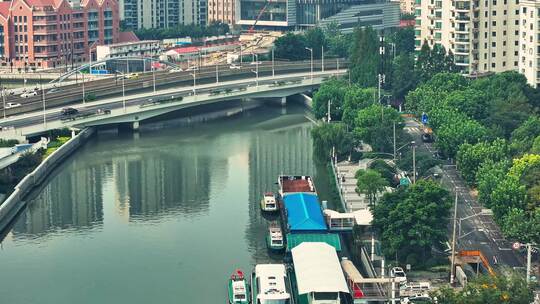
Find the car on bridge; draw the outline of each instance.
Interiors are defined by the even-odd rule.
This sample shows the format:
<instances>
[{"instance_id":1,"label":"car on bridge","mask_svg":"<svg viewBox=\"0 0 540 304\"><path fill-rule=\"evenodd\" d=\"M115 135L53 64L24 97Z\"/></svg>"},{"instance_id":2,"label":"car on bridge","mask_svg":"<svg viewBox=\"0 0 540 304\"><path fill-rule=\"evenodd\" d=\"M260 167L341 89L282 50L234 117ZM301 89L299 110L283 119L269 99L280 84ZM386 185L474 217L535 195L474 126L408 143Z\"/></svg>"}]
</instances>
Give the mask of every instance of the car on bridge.
<instances>
[{"instance_id":1,"label":"car on bridge","mask_svg":"<svg viewBox=\"0 0 540 304\"><path fill-rule=\"evenodd\" d=\"M24 92L24 93L20 95L20 97L25 98L31 97L33 96L37 96L38 94L38 92L36 91L32 91L28 92Z\"/></svg>"},{"instance_id":2,"label":"car on bridge","mask_svg":"<svg viewBox=\"0 0 540 304\"><path fill-rule=\"evenodd\" d=\"M7 109L19 107L22 105L20 103L8 102L5 107Z\"/></svg>"},{"instance_id":3,"label":"car on bridge","mask_svg":"<svg viewBox=\"0 0 540 304\"><path fill-rule=\"evenodd\" d=\"M77 109L69 107L68 107L61 109L61 115L64 117L69 116L76 115L80 112Z\"/></svg>"}]
</instances>

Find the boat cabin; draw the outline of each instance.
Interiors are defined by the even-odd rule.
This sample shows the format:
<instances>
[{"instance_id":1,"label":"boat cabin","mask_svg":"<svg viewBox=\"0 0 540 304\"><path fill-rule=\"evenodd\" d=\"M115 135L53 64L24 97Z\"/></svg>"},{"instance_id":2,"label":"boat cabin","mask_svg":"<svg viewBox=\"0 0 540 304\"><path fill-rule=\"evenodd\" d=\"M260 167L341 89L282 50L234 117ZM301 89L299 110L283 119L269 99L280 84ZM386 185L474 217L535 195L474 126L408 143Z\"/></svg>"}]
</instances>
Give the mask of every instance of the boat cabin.
<instances>
[{"instance_id":1,"label":"boat cabin","mask_svg":"<svg viewBox=\"0 0 540 304\"><path fill-rule=\"evenodd\" d=\"M239 281L234 281L232 282L233 296L233 303L244 303L247 299L247 290L246 286L245 281L241 280L237 280Z\"/></svg>"},{"instance_id":2,"label":"boat cabin","mask_svg":"<svg viewBox=\"0 0 540 304\"><path fill-rule=\"evenodd\" d=\"M323 211L326 223L330 231L352 231L355 224L355 217L353 213L341 213L330 209L326 209Z\"/></svg>"},{"instance_id":3,"label":"boat cabin","mask_svg":"<svg viewBox=\"0 0 540 304\"><path fill-rule=\"evenodd\" d=\"M289 304L291 296L289 292L285 265L281 264L260 264L255 266L255 269L252 278L253 293L254 299L253 304Z\"/></svg>"},{"instance_id":4,"label":"boat cabin","mask_svg":"<svg viewBox=\"0 0 540 304\"><path fill-rule=\"evenodd\" d=\"M276 225L271 225L269 228L268 241L268 245L270 249L283 249L285 244L284 243L284 239L282 231L280 227Z\"/></svg>"},{"instance_id":5,"label":"boat cabin","mask_svg":"<svg viewBox=\"0 0 540 304\"><path fill-rule=\"evenodd\" d=\"M271 192L265 192L261 201L261 210L269 212L278 211L278 205L275 197L273 193Z\"/></svg>"}]
</instances>

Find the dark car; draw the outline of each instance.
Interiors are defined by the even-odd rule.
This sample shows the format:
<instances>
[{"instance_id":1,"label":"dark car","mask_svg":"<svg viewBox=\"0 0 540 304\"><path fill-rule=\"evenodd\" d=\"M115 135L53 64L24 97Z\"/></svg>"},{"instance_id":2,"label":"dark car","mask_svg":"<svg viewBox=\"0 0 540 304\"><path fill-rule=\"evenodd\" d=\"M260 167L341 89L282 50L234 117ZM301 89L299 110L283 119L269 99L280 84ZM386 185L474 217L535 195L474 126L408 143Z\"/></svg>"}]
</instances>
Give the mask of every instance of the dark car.
<instances>
[{"instance_id":1,"label":"dark car","mask_svg":"<svg viewBox=\"0 0 540 304\"><path fill-rule=\"evenodd\" d=\"M423 133L422 136L422 141L426 143L428 143L433 142L433 138L431 134L427 133Z\"/></svg>"},{"instance_id":2,"label":"dark car","mask_svg":"<svg viewBox=\"0 0 540 304\"><path fill-rule=\"evenodd\" d=\"M67 108L63 108L61 111L62 116L70 116L78 114L78 110L74 108L69 107Z\"/></svg>"}]
</instances>

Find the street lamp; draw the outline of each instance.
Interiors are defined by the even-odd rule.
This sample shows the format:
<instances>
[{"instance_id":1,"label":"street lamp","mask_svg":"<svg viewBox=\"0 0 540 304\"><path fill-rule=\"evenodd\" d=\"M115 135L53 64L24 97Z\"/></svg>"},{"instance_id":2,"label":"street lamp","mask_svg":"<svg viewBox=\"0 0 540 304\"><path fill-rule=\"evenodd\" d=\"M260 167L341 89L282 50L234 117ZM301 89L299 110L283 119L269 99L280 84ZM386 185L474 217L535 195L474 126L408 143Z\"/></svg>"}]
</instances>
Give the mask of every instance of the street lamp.
<instances>
[{"instance_id":1,"label":"street lamp","mask_svg":"<svg viewBox=\"0 0 540 304\"><path fill-rule=\"evenodd\" d=\"M41 74L39 74L40 84L42 97L43 109L43 120L44 126L46 129L46 109L45 94L43 90L43 86L41 76Z\"/></svg>"},{"instance_id":2,"label":"street lamp","mask_svg":"<svg viewBox=\"0 0 540 304\"><path fill-rule=\"evenodd\" d=\"M84 81L85 83L84 77L84 73L83 73L79 71L78 73L80 73L82 77L82 99L84 105L85 103L85 86Z\"/></svg>"},{"instance_id":3,"label":"street lamp","mask_svg":"<svg viewBox=\"0 0 540 304\"><path fill-rule=\"evenodd\" d=\"M193 73L190 73L191 76L193 76L193 95L196 96L196 71L195 69Z\"/></svg>"},{"instance_id":4,"label":"street lamp","mask_svg":"<svg viewBox=\"0 0 540 304\"><path fill-rule=\"evenodd\" d=\"M415 150L416 148L415 141L411 141L412 150L413 154L413 184L415 184L416 180L416 159Z\"/></svg>"},{"instance_id":5,"label":"street lamp","mask_svg":"<svg viewBox=\"0 0 540 304\"><path fill-rule=\"evenodd\" d=\"M272 51L271 49L272 53L271 52L272 60L272 76L274 79L275 75L274 62L274 51L275 47L272 47Z\"/></svg>"},{"instance_id":6,"label":"street lamp","mask_svg":"<svg viewBox=\"0 0 540 304\"><path fill-rule=\"evenodd\" d=\"M155 68L153 64L152 63L151 70L152 68L153 84L153 92L155 96L156 93L156 85L155 72Z\"/></svg>"},{"instance_id":7,"label":"street lamp","mask_svg":"<svg viewBox=\"0 0 540 304\"><path fill-rule=\"evenodd\" d=\"M321 71L324 72L324 46L321 46Z\"/></svg>"},{"instance_id":8,"label":"street lamp","mask_svg":"<svg viewBox=\"0 0 540 304\"><path fill-rule=\"evenodd\" d=\"M121 74L122 78L122 99L123 107L123 111L126 112L126 108L125 91L125 74L122 74L122 73L118 71L116 72Z\"/></svg>"},{"instance_id":9,"label":"street lamp","mask_svg":"<svg viewBox=\"0 0 540 304\"><path fill-rule=\"evenodd\" d=\"M216 63L216 83L219 83L219 63Z\"/></svg>"},{"instance_id":10,"label":"street lamp","mask_svg":"<svg viewBox=\"0 0 540 304\"><path fill-rule=\"evenodd\" d=\"M306 50L310 51L311 58L310 71L311 82L313 83L313 49L311 48L305 47Z\"/></svg>"},{"instance_id":11,"label":"street lamp","mask_svg":"<svg viewBox=\"0 0 540 304\"><path fill-rule=\"evenodd\" d=\"M259 63L258 58L258 54L254 53L251 54L254 56L255 60L254 64L256 65L256 69L255 71L251 70L256 74L256 87L258 88L259 83L258 82L259 73L258 69Z\"/></svg>"}]
</instances>

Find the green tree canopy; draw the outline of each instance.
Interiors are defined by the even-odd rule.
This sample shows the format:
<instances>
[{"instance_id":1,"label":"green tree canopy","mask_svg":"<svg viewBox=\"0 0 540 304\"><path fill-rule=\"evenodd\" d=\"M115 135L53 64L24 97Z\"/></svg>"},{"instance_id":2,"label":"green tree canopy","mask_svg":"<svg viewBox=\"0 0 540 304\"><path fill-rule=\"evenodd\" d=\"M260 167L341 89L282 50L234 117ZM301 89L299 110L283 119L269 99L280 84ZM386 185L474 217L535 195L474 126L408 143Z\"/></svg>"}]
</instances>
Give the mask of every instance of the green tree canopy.
<instances>
[{"instance_id":1,"label":"green tree canopy","mask_svg":"<svg viewBox=\"0 0 540 304\"><path fill-rule=\"evenodd\" d=\"M346 125L339 123L333 123L329 124L325 123L317 126L312 129L311 134L313 139L315 159L320 162L324 162L330 158L334 146L338 156L347 154L352 150L353 144L353 139L351 134L346 131Z\"/></svg>"},{"instance_id":2,"label":"green tree canopy","mask_svg":"<svg viewBox=\"0 0 540 304\"><path fill-rule=\"evenodd\" d=\"M510 162L506 160L495 162L492 160L486 160L480 164L477 170L476 176L478 195L479 202L490 209L493 204L491 200L491 196L494 190L500 182L505 179L510 166L511 166Z\"/></svg>"},{"instance_id":3,"label":"green tree canopy","mask_svg":"<svg viewBox=\"0 0 540 304\"><path fill-rule=\"evenodd\" d=\"M448 54L446 50L443 46L436 44L431 49L429 46L425 40L418 55L416 63L416 68L419 74L419 78L422 83L429 80L435 75L442 72L449 72L453 73L458 71L458 69L454 63L454 58L450 51Z\"/></svg>"},{"instance_id":4,"label":"green tree canopy","mask_svg":"<svg viewBox=\"0 0 540 304\"><path fill-rule=\"evenodd\" d=\"M355 121L354 135L357 140L361 140L371 145L374 151L385 152L389 152L393 151L393 124L396 123L396 137L402 138L403 120L397 111L390 107L384 107L378 104L373 104L370 106L358 111Z\"/></svg>"},{"instance_id":5,"label":"green tree canopy","mask_svg":"<svg viewBox=\"0 0 540 304\"><path fill-rule=\"evenodd\" d=\"M379 53L379 41L377 33L369 26L367 27L357 27L353 33L354 40L351 52L350 61L351 79L363 87L374 87L378 85L378 75L381 59Z\"/></svg>"},{"instance_id":6,"label":"green tree canopy","mask_svg":"<svg viewBox=\"0 0 540 304\"><path fill-rule=\"evenodd\" d=\"M497 162L504 159L508 156L508 146L505 139L497 139L492 142L480 142L474 145L467 143L461 145L457 154L457 164L464 179L471 185L476 184L476 176L479 166L485 161Z\"/></svg>"},{"instance_id":7,"label":"green tree canopy","mask_svg":"<svg viewBox=\"0 0 540 304\"><path fill-rule=\"evenodd\" d=\"M299 60L306 59L309 55L307 50L305 49L306 45L305 37L302 35L297 35L293 33L289 32L286 34L276 39L274 43L275 49L274 53L275 57L280 59Z\"/></svg>"},{"instance_id":8,"label":"green tree canopy","mask_svg":"<svg viewBox=\"0 0 540 304\"><path fill-rule=\"evenodd\" d=\"M345 95L347 91L347 84L339 79L332 78L321 85L318 91L314 94L313 99L313 111L317 119L324 118L327 114L328 107L328 103L330 100L331 104L330 108L332 120L341 120L343 109L343 102Z\"/></svg>"},{"instance_id":9,"label":"green tree canopy","mask_svg":"<svg viewBox=\"0 0 540 304\"><path fill-rule=\"evenodd\" d=\"M413 111L419 114L423 112L429 113L433 110L441 107L441 101L445 99L449 93L467 88L469 84L468 80L459 74L455 73L439 73L432 77L430 80L419 86L414 90L409 92L406 98L406 107L409 111Z\"/></svg>"},{"instance_id":10,"label":"green tree canopy","mask_svg":"<svg viewBox=\"0 0 540 304\"><path fill-rule=\"evenodd\" d=\"M386 257L396 257L402 262L406 261L417 265L431 257L431 249L434 244L438 244L446 239L449 216L449 211L451 204L448 192L432 181L422 180L409 187L401 188L394 192L385 194L378 203L372 209L374 218L371 226L380 231L383 251Z\"/></svg>"},{"instance_id":11,"label":"green tree canopy","mask_svg":"<svg viewBox=\"0 0 540 304\"><path fill-rule=\"evenodd\" d=\"M393 59L393 69L391 85L391 91L394 98L401 101L405 98L409 91L413 90L416 86L418 81L417 77L417 73L414 68L415 62L414 55L410 54L402 54Z\"/></svg>"},{"instance_id":12,"label":"green tree canopy","mask_svg":"<svg viewBox=\"0 0 540 304\"><path fill-rule=\"evenodd\" d=\"M436 146L439 148L443 155L453 158L456 154L459 146L464 143L474 144L480 141L485 140L488 136L488 131L486 128L476 121L471 119L461 119L463 120L458 120L451 123L442 125L437 131L437 137Z\"/></svg>"},{"instance_id":13,"label":"green tree canopy","mask_svg":"<svg viewBox=\"0 0 540 304\"><path fill-rule=\"evenodd\" d=\"M376 89L372 88L362 88L357 85L353 85L347 89L344 98L343 111L343 115L342 120L346 123L353 129L355 125L355 120L357 116L358 111L366 108L376 102L375 98L376 94Z\"/></svg>"},{"instance_id":14,"label":"green tree canopy","mask_svg":"<svg viewBox=\"0 0 540 304\"><path fill-rule=\"evenodd\" d=\"M356 192L366 195L369 201L370 206L375 205L378 193L384 191L385 187L389 185L388 181L378 172L369 168L368 170L358 170L355 175L357 182Z\"/></svg>"},{"instance_id":15,"label":"green tree canopy","mask_svg":"<svg viewBox=\"0 0 540 304\"><path fill-rule=\"evenodd\" d=\"M461 290L444 287L439 289L430 296L437 298L438 303L443 304L484 304L488 303L509 304L528 304L533 302L533 289L526 281L524 276L516 272L511 272L510 275L487 276L481 276L474 280L472 280Z\"/></svg>"},{"instance_id":16,"label":"green tree canopy","mask_svg":"<svg viewBox=\"0 0 540 304\"><path fill-rule=\"evenodd\" d=\"M305 47L312 48L313 50L313 57L320 60L322 52L322 47L327 48L327 40L325 35L323 31L320 27L315 27L308 30L304 33L305 41ZM312 56L309 52L307 56Z\"/></svg>"},{"instance_id":17,"label":"green tree canopy","mask_svg":"<svg viewBox=\"0 0 540 304\"><path fill-rule=\"evenodd\" d=\"M525 121L516 129L512 132L511 137L511 143L513 148L517 154L522 154L528 151L533 147L534 141L540 134L540 117L532 115Z\"/></svg>"}]
</instances>

